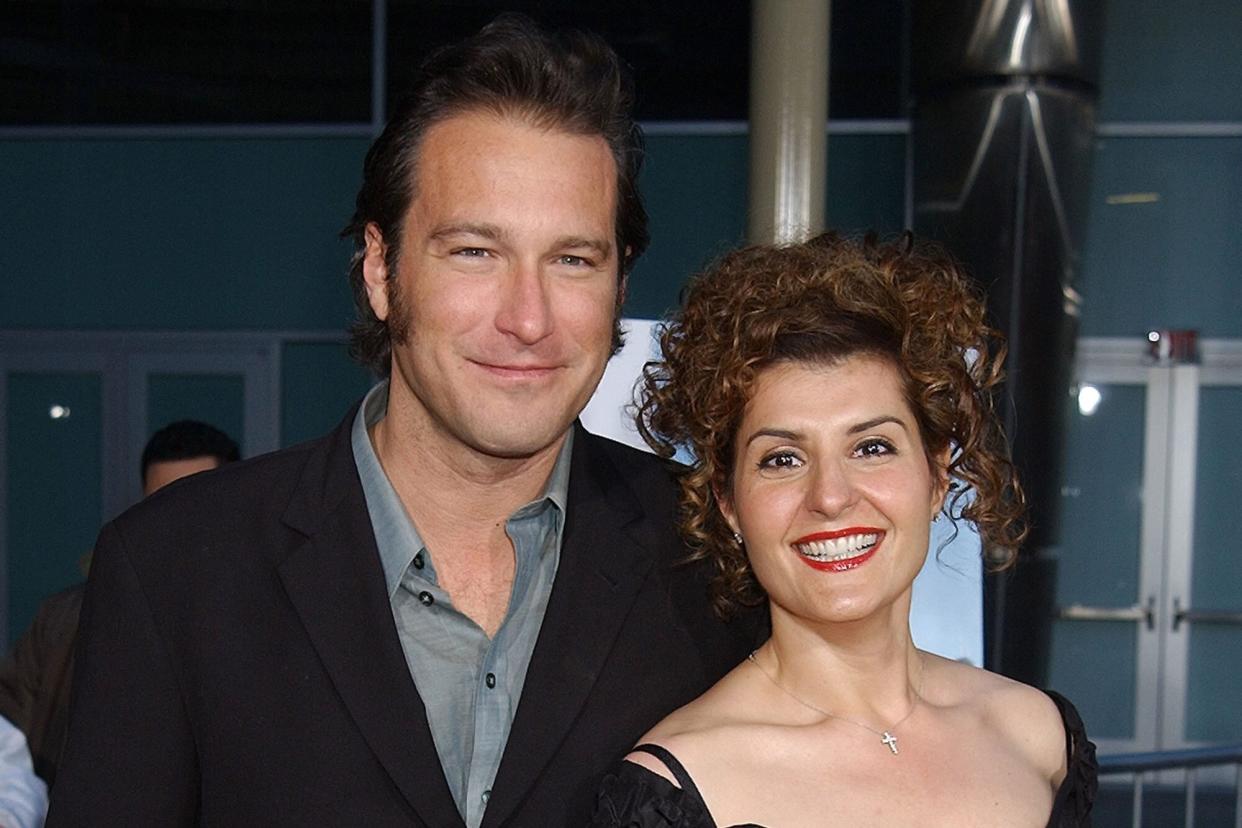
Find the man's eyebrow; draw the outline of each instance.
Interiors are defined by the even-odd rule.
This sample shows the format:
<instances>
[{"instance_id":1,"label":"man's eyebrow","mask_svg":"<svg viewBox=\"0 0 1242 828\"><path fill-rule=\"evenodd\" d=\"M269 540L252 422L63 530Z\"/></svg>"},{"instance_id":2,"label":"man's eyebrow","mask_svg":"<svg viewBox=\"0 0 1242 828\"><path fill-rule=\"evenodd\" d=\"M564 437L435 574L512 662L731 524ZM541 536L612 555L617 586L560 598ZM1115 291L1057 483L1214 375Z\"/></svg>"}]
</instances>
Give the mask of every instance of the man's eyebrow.
<instances>
[{"instance_id":1,"label":"man's eyebrow","mask_svg":"<svg viewBox=\"0 0 1242 828\"><path fill-rule=\"evenodd\" d=\"M909 432L909 428L903 420L895 416L889 415L883 415L860 423L850 427L847 433L852 434L858 433L869 430L885 423L895 423Z\"/></svg>"},{"instance_id":2,"label":"man's eyebrow","mask_svg":"<svg viewBox=\"0 0 1242 828\"><path fill-rule=\"evenodd\" d=\"M430 233L428 239L435 241L442 241L451 237L467 235L479 237L491 241L502 241L505 235L501 228L493 224L481 223L456 223L439 226Z\"/></svg>"},{"instance_id":3,"label":"man's eyebrow","mask_svg":"<svg viewBox=\"0 0 1242 828\"><path fill-rule=\"evenodd\" d=\"M599 239L577 236L568 236L557 239L554 245L555 249L591 249L604 258L610 257L613 248L611 242L605 239Z\"/></svg>"}]
</instances>

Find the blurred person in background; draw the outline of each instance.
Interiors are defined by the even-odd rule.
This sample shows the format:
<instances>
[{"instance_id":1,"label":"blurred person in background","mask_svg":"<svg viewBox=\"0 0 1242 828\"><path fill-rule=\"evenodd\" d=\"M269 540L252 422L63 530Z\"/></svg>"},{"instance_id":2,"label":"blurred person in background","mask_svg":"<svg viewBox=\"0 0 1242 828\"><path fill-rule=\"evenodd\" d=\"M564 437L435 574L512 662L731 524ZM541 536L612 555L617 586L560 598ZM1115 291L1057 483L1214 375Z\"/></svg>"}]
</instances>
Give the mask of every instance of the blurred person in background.
<instances>
[{"instance_id":1,"label":"blurred person in background","mask_svg":"<svg viewBox=\"0 0 1242 828\"><path fill-rule=\"evenodd\" d=\"M0 756L0 780L10 759L21 764L21 753L26 752L25 761L49 788L54 783L60 756L66 740L70 694L79 616L85 585L80 583L43 600L30 627L24 632L0 666L0 715L17 728L25 740L19 751L14 738L5 739L6 750ZM144 498L177 479L240 459L238 444L222 431L200 421L184 420L174 422L155 432L144 447L139 468ZM89 553L80 561L84 572L90 567ZM38 809L40 824L46 808L46 796Z\"/></svg>"}]
</instances>

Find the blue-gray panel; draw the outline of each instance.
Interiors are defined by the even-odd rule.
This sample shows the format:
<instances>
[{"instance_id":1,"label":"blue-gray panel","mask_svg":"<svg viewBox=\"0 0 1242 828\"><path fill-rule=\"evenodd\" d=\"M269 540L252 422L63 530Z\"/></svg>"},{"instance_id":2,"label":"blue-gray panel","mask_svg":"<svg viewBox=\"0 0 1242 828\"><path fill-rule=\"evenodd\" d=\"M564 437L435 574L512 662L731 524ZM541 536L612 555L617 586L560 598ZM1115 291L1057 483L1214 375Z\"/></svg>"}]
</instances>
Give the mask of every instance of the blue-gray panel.
<instances>
[{"instance_id":1,"label":"blue-gray panel","mask_svg":"<svg viewBox=\"0 0 1242 828\"><path fill-rule=\"evenodd\" d=\"M207 423L224 432L240 446L245 446L244 422L245 418L244 376L240 374L165 374L161 373L148 376L147 399L147 432L152 433L174 421L189 419Z\"/></svg>"},{"instance_id":2,"label":"blue-gray panel","mask_svg":"<svg viewBox=\"0 0 1242 828\"><path fill-rule=\"evenodd\" d=\"M1145 418L1145 390L1139 386L1100 385L1101 403L1091 417L1074 412L1068 428L1063 476L1062 518L1057 575L1057 602L1063 605L1075 603L1108 606L1127 606L1137 601L1140 569L1143 457Z\"/></svg>"},{"instance_id":3,"label":"blue-gray panel","mask_svg":"<svg viewBox=\"0 0 1242 828\"><path fill-rule=\"evenodd\" d=\"M1242 420L1242 387L1206 387L1201 390L1199 420L1191 605L1198 609L1242 612L1242 569L1238 565L1238 553L1242 546L1242 518L1237 507L1237 493L1242 490L1242 453L1238 441L1238 425ZM1186 717L1186 738L1211 742L1242 741L1242 712L1236 704L1221 703L1223 699L1236 698L1238 677L1242 675L1242 627L1191 624Z\"/></svg>"},{"instance_id":4,"label":"blue-gray panel","mask_svg":"<svg viewBox=\"0 0 1242 828\"><path fill-rule=\"evenodd\" d=\"M746 231L747 145L746 136L649 136L646 163L640 185L649 211L652 243L647 253L640 259L630 280L624 315L640 318L660 318L678 303L678 293L689 276L743 239Z\"/></svg>"},{"instance_id":5,"label":"blue-gray panel","mask_svg":"<svg viewBox=\"0 0 1242 828\"><path fill-rule=\"evenodd\" d=\"M101 379L97 374L13 372L8 376L7 445L7 488L6 519L8 566L10 640L14 639L29 626L39 603L48 595L83 579L78 560L92 548L101 523L102 414ZM54 418L49 415L53 405L68 409L68 417Z\"/></svg>"},{"instance_id":6,"label":"blue-gray panel","mask_svg":"<svg viewBox=\"0 0 1242 828\"><path fill-rule=\"evenodd\" d=\"M1242 119L1242 62L1238 56L1238 44L1242 37L1242 4L1234 0L1185 0L1173 4L1165 0L1108 0L1106 9L1101 76L1100 114L1103 121L1234 121Z\"/></svg>"},{"instance_id":7,"label":"blue-gray panel","mask_svg":"<svg viewBox=\"0 0 1242 828\"><path fill-rule=\"evenodd\" d=\"M748 138L744 135L654 135L648 138L647 162L641 182L651 221L652 244L632 275L625 311L628 317L659 318L678 304L678 293L690 275L744 240L746 231L748 160ZM896 232L904 226L905 136L885 134L830 135L828 148L827 213L829 226L847 232L865 231Z\"/></svg>"},{"instance_id":8,"label":"blue-gray panel","mask_svg":"<svg viewBox=\"0 0 1242 828\"><path fill-rule=\"evenodd\" d=\"M1093 739L1134 739L1137 626L1131 622L1091 622L1058 620L1053 623L1050 686L1074 701Z\"/></svg>"},{"instance_id":9,"label":"blue-gray panel","mask_svg":"<svg viewBox=\"0 0 1242 828\"><path fill-rule=\"evenodd\" d=\"M342 328L352 305L345 277L350 250L336 235L351 213L367 141L360 139L186 139L0 141L0 273L4 274L4 301L0 303L0 328L187 329Z\"/></svg>"},{"instance_id":10,"label":"blue-gray panel","mask_svg":"<svg viewBox=\"0 0 1242 828\"><path fill-rule=\"evenodd\" d=\"M1100 385L1102 397L1099 407L1091 417L1074 412L1068 431L1063 475L1062 526L1056 573L1056 601L1058 605L1130 606L1137 601L1139 585L1142 459L1145 419L1145 393L1142 387ZM1115 623L1056 621L1052 627L1051 685L1073 699L1096 737L1130 739L1134 734L1137 626L1132 622Z\"/></svg>"},{"instance_id":11,"label":"blue-gray panel","mask_svg":"<svg viewBox=\"0 0 1242 828\"><path fill-rule=\"evenodd\" d=\"M1192 328L1209 337L1242 337L1242 287L1239 283L1238 266L1242 253L1242 139L1224 138L1139 139L1115 138L1098 141L1094 163L1090 210L1080 287L1084 297L1081 334L1088 336L1139 336L1154 328Z\"/></svg>"},{"instance_id":12,"label":"blue-gray panel","mask_svg":"<svg viewBox=\"0 0 1242 828\"><path fill-rule=\"evenodd\" d=\"M283 347L281 360L282 372L282 421L281 444L287 446L321 436L336 426L349 409L366 391L375 380L365 369L351 360L344 344L326 343L289 343Z\"/></svg>"}]
</instances>

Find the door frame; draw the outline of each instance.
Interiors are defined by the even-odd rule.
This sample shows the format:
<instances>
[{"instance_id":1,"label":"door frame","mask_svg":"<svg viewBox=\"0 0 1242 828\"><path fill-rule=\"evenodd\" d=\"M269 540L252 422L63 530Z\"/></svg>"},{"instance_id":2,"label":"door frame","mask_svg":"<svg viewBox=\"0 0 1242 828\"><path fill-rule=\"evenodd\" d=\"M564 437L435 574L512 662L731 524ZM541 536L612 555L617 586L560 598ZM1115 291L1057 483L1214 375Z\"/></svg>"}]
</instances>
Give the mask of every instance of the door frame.
<instances>
[{"instance_id":1,"label":"door frame","mask_svg":"<svg viewBox=\"0 0 1242 828\"><path fill-rule=\"evenodd\" d=\"M1198 363L1161 363L1149 354L1149 341L1144 338L1081 338L1074 363L1076 383L1141 386L1145 389L1145 409L1138 594L1135 607L1144 611L1138 619L1133 739L1095 739L1102 752L1169 750L1206 745L1185 739L1190 623L1174 626L1175 614L1188 603L1192 583L1199 398L1203 386L1242 386L1242 339L1201 339Z\"/></svg>"}]
</instances>

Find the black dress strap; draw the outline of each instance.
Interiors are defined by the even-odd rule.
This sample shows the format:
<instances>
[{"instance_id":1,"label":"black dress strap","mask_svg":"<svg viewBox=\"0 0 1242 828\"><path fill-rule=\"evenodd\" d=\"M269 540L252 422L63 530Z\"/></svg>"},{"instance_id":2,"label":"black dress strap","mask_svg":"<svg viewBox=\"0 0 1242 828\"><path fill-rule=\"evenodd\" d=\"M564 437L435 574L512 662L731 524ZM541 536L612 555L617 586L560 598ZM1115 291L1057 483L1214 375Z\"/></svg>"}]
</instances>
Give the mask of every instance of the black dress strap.
<instances>
[{"instance_id":1,"label":"black dress strap","mask_svg":"<svg viewBox=\"0 0 1242 828\"><path fill-rule=\"evenodd\" d=\"M1045 690L1046 694L1052 699L1061 714L1066 733L1067 771L1066 776L1056 794L1048 828L1085 828L1091 825L1091 812L1098 788L1098 765L1095 746L1088 738L1082 720L1073 704L1063 696L1053 691Z\"/></svg>"},{"instance_id":2,"label":"black dress strap","mask_svg":"<svg viewBox=\"0 0 1242 828\"><path fill-rule=\"evenodd\" d=\"M664 764L674 777L683 791L706 810L706 806L693 780L682 764L666 749L656 744L645 743L634 747L631 751L646 753L654 757Z\"/></svg>"}]
</instances>

